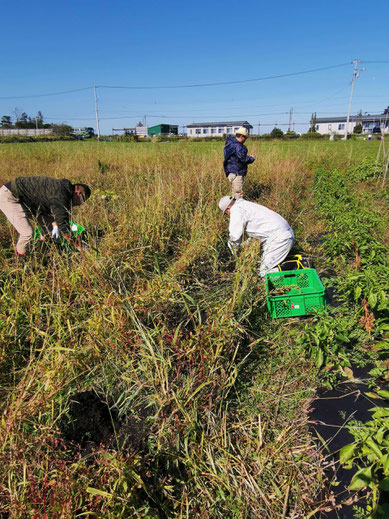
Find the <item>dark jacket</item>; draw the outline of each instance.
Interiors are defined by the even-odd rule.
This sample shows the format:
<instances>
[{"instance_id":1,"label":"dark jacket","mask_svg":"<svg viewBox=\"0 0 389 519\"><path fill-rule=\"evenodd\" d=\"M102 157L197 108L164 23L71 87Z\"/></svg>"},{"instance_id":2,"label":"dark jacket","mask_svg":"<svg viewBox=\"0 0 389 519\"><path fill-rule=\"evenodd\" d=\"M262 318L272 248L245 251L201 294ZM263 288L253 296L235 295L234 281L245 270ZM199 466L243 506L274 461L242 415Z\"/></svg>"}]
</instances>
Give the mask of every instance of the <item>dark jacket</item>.
<instances>
[{"instance_id":1,"label":"dark jacket","mask_svg":"<svg viewBox=\"0 0 389 519\"><path fill-rule=\"evenodd\" d=\"M70 232L69 222L72 205L72 199L74 192L74 186L68 179L57 179L46 177L18 177L9 183L11 192L20 202L27 213L34 217L40 215L53 217L61 233L65 234Z\"/></svg>"},{"instance_id":2,"label":"dark jacket","mask_svg":"<svg viewBox=\"0 0 389 519\"><path fill-rule=\"evenodd\" d=\"M227 135L224 151L224 157L225 159L223 164L225 173L227 177L231 173L243 176L247 175L247 165L253 163L255 159L247 154L247 150L246 146L237 140L235 136Z\"/></svg>"}]
</instances>

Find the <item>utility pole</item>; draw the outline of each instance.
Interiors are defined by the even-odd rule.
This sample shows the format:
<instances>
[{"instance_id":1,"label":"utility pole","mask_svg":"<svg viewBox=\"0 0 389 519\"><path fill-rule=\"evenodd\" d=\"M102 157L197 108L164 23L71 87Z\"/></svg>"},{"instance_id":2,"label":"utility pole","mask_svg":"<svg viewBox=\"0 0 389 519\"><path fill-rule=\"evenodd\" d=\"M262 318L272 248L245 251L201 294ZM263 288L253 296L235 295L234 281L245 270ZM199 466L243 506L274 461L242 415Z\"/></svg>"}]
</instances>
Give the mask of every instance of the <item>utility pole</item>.
<instances>
[{"instance_id":1,"label":"utility pole","mask_svg":"<svg viewBox=\"0 0 389 519\"><path fill-rule=\"evenodd\" d=\"M260 124L258 121L258 135L260 135Z\"/></svg>"},{"instance_id":2,"label":"utility pole","mask_svg":"<svg viewBox=\"0 0 389 519\"><path fill-rule=\"evenodd\" d=\"M348 136L348 128L351 110L353 93L354 89L355 81L359 76L361 71L365 71L365 68L357 69L359 63L363 63L362 62L361 60L354 60L350 63L354 64L354 69L352 81L351 91L347 118L345 132L344 140L347 140Z\"/></svg>"},{"instance_id":3,"label":"utility pole","mask_svg":"<svg viewBox=\"0 0 389 519\"><path fill-rule=\"evenodd\" d=\"M293 108L294 107L290 108L289 119L288 132L292 131L291 130L292 120Z\"/></svg>"},{"instance_id":4,"label":"utility pole","mask_svg":"<svg viewBox=\"0 0 389 519\"><path fill-rule=\"evenodd\" d=\"M100 139L100 132L99 121L98 110L97 95L96 90L96 86L94 86L94 93L95 107L96 117L97 133L97 137L99 141Z\"/></svg>"}]
</instances>

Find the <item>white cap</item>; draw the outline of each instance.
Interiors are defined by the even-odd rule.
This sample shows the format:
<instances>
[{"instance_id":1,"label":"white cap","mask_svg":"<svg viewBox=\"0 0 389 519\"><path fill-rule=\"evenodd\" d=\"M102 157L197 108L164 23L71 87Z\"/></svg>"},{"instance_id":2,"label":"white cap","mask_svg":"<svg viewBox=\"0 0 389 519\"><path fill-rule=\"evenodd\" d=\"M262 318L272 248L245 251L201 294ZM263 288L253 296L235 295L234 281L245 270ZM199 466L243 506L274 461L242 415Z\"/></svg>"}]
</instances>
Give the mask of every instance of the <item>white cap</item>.
<instances>
[{"instance_id":1,"label":"white cap","mask_svg":"<svg viewBox=\"0 0 389 519\"><path fill-rule=\"evenodd\" d=\"M242 126L242 127L239 128L235 133L235 135L239 134L245 136L247 138L249 134L247 128L246 128Z\"/></svg>"},{"instance_id":2,"label":"white cap","mask_svg":"<svg viewBox=\"0 0 389 519\"><path fill-rule=\"evenodd\" d=\"M221 198L219 202L219 208L223 213L223 215L228 207L229 207L230 203L236 199L231 196L225 196Z\"/></svg>"}]
</instances>

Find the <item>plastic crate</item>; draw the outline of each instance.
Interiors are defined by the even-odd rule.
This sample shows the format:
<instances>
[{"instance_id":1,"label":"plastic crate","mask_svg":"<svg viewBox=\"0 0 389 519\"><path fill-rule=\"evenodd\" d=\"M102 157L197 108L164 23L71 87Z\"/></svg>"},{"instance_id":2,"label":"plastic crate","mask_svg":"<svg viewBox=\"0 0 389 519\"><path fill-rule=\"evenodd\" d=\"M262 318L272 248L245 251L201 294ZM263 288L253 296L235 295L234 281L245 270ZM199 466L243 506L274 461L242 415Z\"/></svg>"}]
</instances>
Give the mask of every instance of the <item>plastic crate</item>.
<instances>
[{"instance_id":1,"label":"plastic crate","mask_svg":"<svg viewBox=\"0 0 389 519\"><path fill-rule=\"evenodd\" d=\"M267 297L267 304L270 314L273 318L302 316L315 311L326 311L325 289L315 269L310 269L278 272L266 274L265 278ZM285 292L277 294L280 290Z\"/></svg>"}]
</instances>

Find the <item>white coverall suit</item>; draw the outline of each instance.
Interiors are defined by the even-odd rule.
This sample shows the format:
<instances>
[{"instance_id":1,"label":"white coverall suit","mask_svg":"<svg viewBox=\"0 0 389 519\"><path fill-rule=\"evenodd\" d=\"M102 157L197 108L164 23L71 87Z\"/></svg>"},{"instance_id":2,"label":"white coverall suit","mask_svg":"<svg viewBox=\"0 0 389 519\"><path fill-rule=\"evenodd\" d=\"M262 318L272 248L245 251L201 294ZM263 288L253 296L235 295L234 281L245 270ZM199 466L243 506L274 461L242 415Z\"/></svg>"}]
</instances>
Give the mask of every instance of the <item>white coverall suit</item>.
<instances>
[{"instance_id":1,"label":"white coverall suit","mask_svg":"<svg viewBox=\"0 0 389 519\"><path fill-rule=\"evenodd\" d=\"M261 205L241 199L237 199L230 210L230 215L229 232L230 236L228 246L235 252L241 243L245 231L249 238L259 239L262 244L263 250L261 259L260 272L261 277L270 272L274 272L278 270L274 268L285 259L292 247L294 240L294 235L292 230L287 221L281 216L275 212Z\"/></svg>"}]
</instances>

